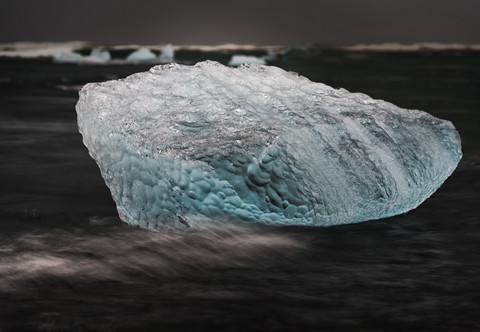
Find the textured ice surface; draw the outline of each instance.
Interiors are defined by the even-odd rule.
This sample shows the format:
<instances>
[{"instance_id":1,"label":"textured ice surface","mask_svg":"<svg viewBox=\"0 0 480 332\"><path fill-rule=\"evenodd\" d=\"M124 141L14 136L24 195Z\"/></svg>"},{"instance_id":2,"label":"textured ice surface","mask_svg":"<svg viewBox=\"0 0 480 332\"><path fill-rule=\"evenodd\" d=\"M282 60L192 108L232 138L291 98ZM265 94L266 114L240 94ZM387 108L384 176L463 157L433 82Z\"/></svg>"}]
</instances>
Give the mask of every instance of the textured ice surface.
<instances>
[{"instance_id":1,"label":"textured ice surface","mask_svg":"<svg viewBox=\"0 0 480 332\"><path fill-rule=\"evenodd\" d=\"M461 157L460 138L452 124L420 111L403 109L381 100L375 100L363 94L338 90L275 67L248 65L232 68L208 61L191 66L173 64L153 67L149 72L139 73L120 80L88 84L81 90L77 108L79 129L91 155L96 161L117 205L120 217L129 224L150 227L194 225L202 220L220 220L226 223L237 218L274 224L328 225L350 223L386 217L406 212L416 207L433 193L454 170Z\"/></svg>"}]
</instances>

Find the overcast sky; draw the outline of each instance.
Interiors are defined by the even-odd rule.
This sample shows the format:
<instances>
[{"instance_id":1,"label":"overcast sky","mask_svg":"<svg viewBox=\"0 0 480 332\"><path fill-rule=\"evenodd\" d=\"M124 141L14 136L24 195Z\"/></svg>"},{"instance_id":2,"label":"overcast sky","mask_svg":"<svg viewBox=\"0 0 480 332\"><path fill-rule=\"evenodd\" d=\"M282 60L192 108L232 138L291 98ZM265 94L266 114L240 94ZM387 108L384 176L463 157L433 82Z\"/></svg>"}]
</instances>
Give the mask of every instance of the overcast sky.
<instances>
[{"instance_id":1,"label":"overcast sky","mask_svg":"<svg viewBox=\"0 0 480 332\"><path fill-rule=\"evenodd\" d=\"M251 0L226 1L218 0L171 0L167 1L139 0L0 0L0 42L25 41L54 41L83 40L104 43L137 43L162 44L168 42L175 44L253 43L259 45L290 45L311 43L340 44L387 42L435 42L480 43L480 0L404 0L400 1L378 0L281 0L273 1Z\"/></svg>"}]
</instances>

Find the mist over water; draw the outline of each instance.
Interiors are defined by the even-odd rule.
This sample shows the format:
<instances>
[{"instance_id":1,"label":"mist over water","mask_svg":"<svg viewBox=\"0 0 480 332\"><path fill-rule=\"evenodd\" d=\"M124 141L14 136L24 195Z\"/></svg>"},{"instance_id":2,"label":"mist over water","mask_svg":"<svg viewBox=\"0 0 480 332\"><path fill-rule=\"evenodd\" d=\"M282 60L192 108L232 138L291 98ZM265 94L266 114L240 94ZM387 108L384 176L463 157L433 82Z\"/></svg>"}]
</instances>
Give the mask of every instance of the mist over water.
<instances>
[{"instance_id":1,"label":"mist over water","mask_svg":"<svg viewBox=\"0 0 480 332\"><path fill-rule=\"evenodd\" d=\"M24 281L41 276L49 276L83 279L115 280L128 283L128 277L125 270L133 269L144 275L163 277L176 276L210 266L238 268L252 265L252 260L264 259L281 251L287 250L293 253L304 247L301 240L292 235L261 231L255 225L241 226L208 227L202 230L162 230L156 231L131 228L122 224L118 219L110 217L92 217L84 224L79 224L75 227L43 229L39 228L8 237L3 241L2 250L4 254L0 271L6 278L2 280L4 288L21 291L14 286L17 281Z\"/></svg>"},{"instance_id":2,"label":"mist over water","mask_svg":"<svg viewBox=\"0 0 480 332\"><path fill-rule=\"evenodd\" d=\"M270 227L242 222L196 229L152 231L129 227L119 220L114 204L94 162L83 145L76 124L75 104L78 98L77 91L84 83L124 77L134 72L147 70L149 65L85 66L53 63L45 59L0 59L0 282L0 331L78 331L239 330L416 331L466 331L479 329L480 250L480 151L479 122L480 52L432 52L396 53L348 52L339 50L293 56L276 64L330 85L368 94L408 108L418 108L453 122L462 137L464 157L456 171L436 193L416 210L393 218L357 224L325 228L299 227ZM218 52L218 59L228 61L228 57Z\"/></svg>"}]
</instances>

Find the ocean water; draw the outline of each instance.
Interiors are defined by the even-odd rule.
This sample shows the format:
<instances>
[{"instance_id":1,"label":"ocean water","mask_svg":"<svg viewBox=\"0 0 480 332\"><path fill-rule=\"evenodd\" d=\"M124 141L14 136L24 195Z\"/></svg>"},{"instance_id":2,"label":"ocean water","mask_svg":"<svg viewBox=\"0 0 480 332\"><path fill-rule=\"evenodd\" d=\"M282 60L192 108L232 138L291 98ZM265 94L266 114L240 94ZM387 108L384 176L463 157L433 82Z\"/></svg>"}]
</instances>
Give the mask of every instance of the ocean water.
<instances>
[{"instance_id":1,"label":"ocean water","mask_svg":"<svg viewBox=\"0 0 480 332\"><path fill-rule=\"evenodd\" d=\"M461 135L464 156L456 171L435 194L417 209L397 217L351 225L323 228L301 227L272 227L243 223L208 230L150 231L126 226L118 218L114 204L94 162L83 145L76 124L75 105L80 87L85 83L124 77L135 72L148 70L149 64L84 65L55 63L45 58L28 59L0 57L0 331L97 331L244 330L344 331L480 331L480 83L480 52L467 50L398 52L351 51L319 48L304 52L291 52L273 62L277 66L297 72L313 80L389 101L402 107L420 109L453 122ZM179 63L194 63L208 58L227 63L231 55L218 51L185 51L176 53Z\"/></svg>"}]
</instances>

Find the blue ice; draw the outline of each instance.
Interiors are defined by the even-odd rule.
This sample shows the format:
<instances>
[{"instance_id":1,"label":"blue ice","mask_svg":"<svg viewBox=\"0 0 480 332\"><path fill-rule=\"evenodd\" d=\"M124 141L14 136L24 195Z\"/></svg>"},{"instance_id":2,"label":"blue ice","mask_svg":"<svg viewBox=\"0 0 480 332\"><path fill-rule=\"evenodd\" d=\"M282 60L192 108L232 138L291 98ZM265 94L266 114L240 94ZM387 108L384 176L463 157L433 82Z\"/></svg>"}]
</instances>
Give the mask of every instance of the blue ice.
<instances>
[{"instance_id":1,"label":"blue ice","mask_svg":"<svg viewBox=\"0 0 480 332\"><path fill-rule=\"evenodd\" d=\"M198 226L212 220L227 223L237 219L268 224L308 225L323 226L352 223L398 215L415 208L435 192L455 169L462 155L459 135L451 123L418 110L403 109L385 101L373 99L363 94L333 88L279 68L260 65L243 65L237 68L230 68L215 62L208 61L191 66L173 64L153 67L149 72L138 73L121 80L87 84L81 91L77 107L79 129L90 154L96 161L116 203L120 218L129 224L152 228Z\"/></svg>"}]
</instances>

